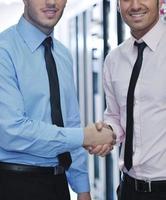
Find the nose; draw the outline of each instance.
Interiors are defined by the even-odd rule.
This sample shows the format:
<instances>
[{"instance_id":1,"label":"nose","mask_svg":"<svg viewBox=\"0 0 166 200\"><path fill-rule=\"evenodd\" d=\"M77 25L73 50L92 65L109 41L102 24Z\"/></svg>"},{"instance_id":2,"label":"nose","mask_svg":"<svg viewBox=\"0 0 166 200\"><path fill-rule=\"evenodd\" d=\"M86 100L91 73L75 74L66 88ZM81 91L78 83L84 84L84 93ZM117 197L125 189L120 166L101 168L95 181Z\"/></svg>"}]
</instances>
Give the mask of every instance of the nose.
<instances>
[{"instance_id":1,"label":"nose","mask_svg":"<svg viewBox=\"0 0 166 200\"><path fill-rule=\"evenodd\" d=\"M131 9L137 10L141 7L140 0L131 0Z\"/></svg>"},{"instance_id":2,"label":"nose","mask_svg":"<svg viewBox=\"0 0 166 200\"><path fill-rule=\"evenodd\" d=\"M55 4L56 0L46 0L46 4L50 4L51 5Z\"/></svg>"}]
</instances>

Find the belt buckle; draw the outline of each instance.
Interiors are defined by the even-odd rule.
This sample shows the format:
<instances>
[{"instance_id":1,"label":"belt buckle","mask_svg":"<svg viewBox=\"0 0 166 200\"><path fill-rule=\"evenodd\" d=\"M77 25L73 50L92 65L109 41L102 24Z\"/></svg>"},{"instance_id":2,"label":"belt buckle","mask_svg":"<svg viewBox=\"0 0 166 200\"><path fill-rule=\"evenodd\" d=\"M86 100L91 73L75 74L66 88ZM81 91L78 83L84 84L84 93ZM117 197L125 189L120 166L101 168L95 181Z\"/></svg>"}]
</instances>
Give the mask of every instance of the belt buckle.
<instances>
[{"instance_id":1,"label":"belt buckle","mask_svg":"<svg viewBox=\"0 0 166 200\"><path fill-rule=\"evenodd\" d=\"M146 192L144 193L152 192L151 183L151 181L146 180L148 181L141 181L141 182L135 179L135 190L138 192Z\"/></svg>"}]
</instances>

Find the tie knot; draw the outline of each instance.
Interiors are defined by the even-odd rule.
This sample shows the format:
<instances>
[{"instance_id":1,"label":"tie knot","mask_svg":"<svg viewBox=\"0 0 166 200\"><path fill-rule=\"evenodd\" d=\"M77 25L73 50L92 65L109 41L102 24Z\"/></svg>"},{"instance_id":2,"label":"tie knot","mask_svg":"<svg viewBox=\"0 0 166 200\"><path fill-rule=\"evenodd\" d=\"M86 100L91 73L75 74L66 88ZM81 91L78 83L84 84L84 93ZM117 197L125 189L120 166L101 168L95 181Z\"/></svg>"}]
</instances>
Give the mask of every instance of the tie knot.
<instances>
[{"instance_id":1,"label":"tie knot","mask_svg":"<svg viewBox=\"0 0 166 200\"><path fill-rule=\"evenodd\" d=\"M51 48L53 44L52 38L51 37L47 37L43 42L44 43L42 43L44 47Z\"/></svg>"},{"instance_id":2,"label":"tie knot","mask_svg":"<svg viewBox=\"0 0 166 200\"><path fill-rule=\"evenodd\" d=\"M138 43L135 41L134 45L137 46L138 50L138 52L143 52L143 51L147 45L146 44L145 42L139 43Z\"/></svg>"}]
</instances>

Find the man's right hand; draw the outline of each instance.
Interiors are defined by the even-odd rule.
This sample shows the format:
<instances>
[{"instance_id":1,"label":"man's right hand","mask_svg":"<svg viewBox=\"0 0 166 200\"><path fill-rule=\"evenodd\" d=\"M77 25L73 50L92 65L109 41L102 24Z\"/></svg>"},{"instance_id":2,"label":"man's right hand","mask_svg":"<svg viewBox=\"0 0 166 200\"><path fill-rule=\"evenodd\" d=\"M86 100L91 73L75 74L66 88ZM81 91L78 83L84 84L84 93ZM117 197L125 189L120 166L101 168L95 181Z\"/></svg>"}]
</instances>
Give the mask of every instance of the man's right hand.
<instances>
[{"instance_id":1,"label":"man's right hand","mask_svg":"<svg viewBox=\"0 0 166 200\"><path fill-rule=\"evenodd\" d=\"M101 128L103 129L97 129L95 124L91 124L84 128L84 141L83 146L85 147L89 146L93 146L100 145L109 144L111 145L116 143L116 137L112 130L104 127Z\"/></svg>"}]
</instances>

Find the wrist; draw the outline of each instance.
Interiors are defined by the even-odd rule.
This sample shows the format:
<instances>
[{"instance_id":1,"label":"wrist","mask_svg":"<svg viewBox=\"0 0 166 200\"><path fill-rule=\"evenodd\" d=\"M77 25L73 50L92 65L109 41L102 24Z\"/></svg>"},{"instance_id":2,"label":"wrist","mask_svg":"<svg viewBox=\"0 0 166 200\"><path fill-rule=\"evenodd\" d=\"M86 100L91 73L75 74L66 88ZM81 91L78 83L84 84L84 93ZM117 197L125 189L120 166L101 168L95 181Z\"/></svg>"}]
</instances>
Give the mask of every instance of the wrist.
<instances>
[{"instance_id":1,"label":"wrist","mask_svg":"<svg viewBox=\"0 0 166 200\"><path fill-rule=\"evenodd\" d=\"M77 200L91 200L91 197L90 192L82 192L84 193L79 193L78 196Z\"/></svg>"}]
</instances>

